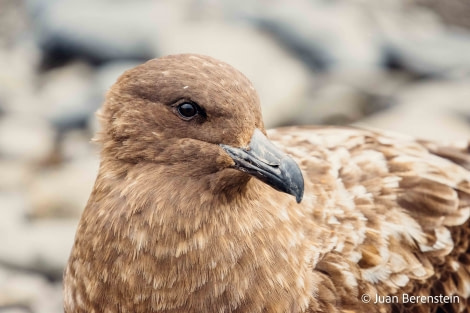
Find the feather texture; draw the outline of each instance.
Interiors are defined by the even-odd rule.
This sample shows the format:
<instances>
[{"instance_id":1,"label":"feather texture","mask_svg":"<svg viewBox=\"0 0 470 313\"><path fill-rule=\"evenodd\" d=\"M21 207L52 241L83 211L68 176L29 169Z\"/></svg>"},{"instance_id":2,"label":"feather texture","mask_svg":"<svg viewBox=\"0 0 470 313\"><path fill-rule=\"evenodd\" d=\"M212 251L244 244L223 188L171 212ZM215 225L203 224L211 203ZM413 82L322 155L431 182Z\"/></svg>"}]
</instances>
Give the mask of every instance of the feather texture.
<instances>
[{"instance_id":1,"label":"feather texture","mask_svg":"<svg viewBox=\"0 0 470 313\"><path fill-rule=\"evenodd\" d=\"M291 195L277 191L268 184L234 167L234 160L221 148L220 144L246 149L256 128L264 132L257 96L249 81L240 73L224 63L204 56L176 55L151 61L125 73L111 89L101 113L102 130L97 139L102 145L100 170L92 193L82 216L64 278L64 303L66 313L91 312L332 312L469 312L470 292L470 165L470 153L467 145L446 146L383 132L344 127L295 127L269 130L266 135L279 149L293 158L302 171L305 191L300 204ZM181 100L197 103L202 113L191 120L182 119L176 109ZM418 304L405 298L423 296Z\"/></svg>"}]
</instances>

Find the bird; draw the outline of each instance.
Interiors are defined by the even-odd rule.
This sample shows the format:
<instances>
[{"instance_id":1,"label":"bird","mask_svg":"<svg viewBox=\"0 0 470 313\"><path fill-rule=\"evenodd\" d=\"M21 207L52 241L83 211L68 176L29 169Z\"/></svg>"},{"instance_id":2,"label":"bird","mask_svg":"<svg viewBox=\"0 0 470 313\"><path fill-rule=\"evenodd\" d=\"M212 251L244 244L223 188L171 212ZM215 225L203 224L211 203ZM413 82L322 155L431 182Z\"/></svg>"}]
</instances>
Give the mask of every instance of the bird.
<instances>
[{"instance_id":1,"label":"bird","mask_svg":"<svg viewBox=\"0 0 470 313\"><path fill-rule=\"evenodd\" d=\"M309 313L338 312L470 312L470 146L466 143L442 143L417 139L404 135L349 126L292 126L266 130L263 122L259 97L248 77L226 63L208 56L195 54L176 54L153 59L125 72L110 89L98 114L102 126L95 139L101 145L100 164L95 184L79 222L74 242L64 274L64 309L66 313L95 312L160 312L164 313L187 312Z\"/></svg>"}]
</instances>

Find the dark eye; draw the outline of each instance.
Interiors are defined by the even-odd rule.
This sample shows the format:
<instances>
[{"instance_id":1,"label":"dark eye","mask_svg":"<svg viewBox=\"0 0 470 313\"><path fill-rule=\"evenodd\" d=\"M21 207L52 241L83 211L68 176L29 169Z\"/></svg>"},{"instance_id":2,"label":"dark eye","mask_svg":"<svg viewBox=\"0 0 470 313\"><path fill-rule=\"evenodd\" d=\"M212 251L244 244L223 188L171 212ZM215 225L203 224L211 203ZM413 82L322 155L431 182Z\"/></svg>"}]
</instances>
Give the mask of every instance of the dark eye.
<instances>
[{"instance_id":1,"label":"dark eye","mask_svg":"<svg viewBox=\"0 0 470 313\"><path fill-rule=\"evenodd\" d=\"M196 104L189 102L185 102L177 106L177 110L178 112L181 116L182 117L186 119L189 119L197 115L198 113L198 108Z\"/></svg>"}]
</instances>

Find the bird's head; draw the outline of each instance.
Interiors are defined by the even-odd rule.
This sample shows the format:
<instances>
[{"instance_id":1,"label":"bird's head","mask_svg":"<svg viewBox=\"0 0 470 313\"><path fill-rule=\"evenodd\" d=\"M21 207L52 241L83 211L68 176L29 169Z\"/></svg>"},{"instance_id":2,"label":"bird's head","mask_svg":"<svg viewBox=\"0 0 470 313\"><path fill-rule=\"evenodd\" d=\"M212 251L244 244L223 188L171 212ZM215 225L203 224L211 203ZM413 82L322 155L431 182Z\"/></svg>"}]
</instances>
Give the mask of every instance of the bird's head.
<instances>
[{"instance_id":1,"label":"bird's head","mask_svg":"<svg viewBox=\"0 0 470 313\"><path fill-rule=\"evenodd\" d=\"M266 138L258 96L250 81L240 72L227 64L209 57L200 55L183 54L169 56L149 61L124 73L109 91L101 114L102 132L99 137L103 144L103 157L120 160L129 163L150 162L168 165L168 171L175 175L198 177L223 173L233 184L246 182L253 176L276 189L294 195L299 203L303 194L303 178L297 163L275 146Z\"/></svg>"}]
</instances>

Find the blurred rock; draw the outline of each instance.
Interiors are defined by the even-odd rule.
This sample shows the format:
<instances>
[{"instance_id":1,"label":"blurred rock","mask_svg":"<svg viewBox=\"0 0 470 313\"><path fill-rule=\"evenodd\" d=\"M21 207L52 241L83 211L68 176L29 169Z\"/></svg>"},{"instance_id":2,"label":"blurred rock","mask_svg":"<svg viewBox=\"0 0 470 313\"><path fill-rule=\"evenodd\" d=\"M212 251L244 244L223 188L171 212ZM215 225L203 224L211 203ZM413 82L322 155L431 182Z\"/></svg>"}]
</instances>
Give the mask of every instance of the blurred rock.
<instances>
[{"instance_id":1,"label":"blurred rock","mask_svg":"<svg viewBox=\"0 0 470 313\"><path fill-rule=\"evenodd\" d=\"M11 46L17 39L20 34L26 30L27 19L23 1L15 0L1 0L0 3L1 10L0 11L0 46Z\"/></svg>"},{"instance_id":2,"label":"blurred rock","mask_svg":"<svg viewBox=\"0 0 470 313\"><path fill-rule=\"evenodd\" d=\"M107 1L54 1L32 0L28 2L28 8L32 15L38 41L45 52L47 66L52 66L56 63L79 57L86 59L94 63L99 63L119 59L151 59L155 54L151 40L153 33L161 20L172 19L178 19L177 15L182 11L174 9L176 2L128 1L111 2Z\"/></svg>"},{"instance_id":3,"label":"blurred rock","mask_svg":"<svg viewBox=\"0 0 470 313\"><path fill-rule=\"evenodd\" d=\"M442 19L445 24L451 25L465 28L470 29L470 0L448 0L444 1L436 0L414 0L414 2L430 9Z\"/></svg>"},{"instance_id":4,"label":"blurred rock","mask_svg":"<svg viewBox=\"0 0 470 313\"><path fill-rule=\"evenodd\" d=\"M315 68L328 69L336 68L351 69L369 69L378 68L383 61L378 34L368 13L359 5L345 1L334 2L300 0L295 2L279 1L268 6L264 6L258 11L256 16L250 17L260 26L276 36L284 45L292 50L309 65Z\"/></svg>"},{"instance_id":5,"label":"blurred rock","mask_svg":"<svg viewBox=\"0 0 470 313\"><path fill-rule=\"evenodd\" d=\"M392 74L382 71L362 71L349 69L340 71L340 70L324 73L318 75L315 83L310 90L308 97L309 101L305 102L301 111L302 113L288 124L347 124L352 123L361 119L368 115L387 109L394 105L394 95L409 79L406 75Z\"/></svg>"},{"instance_id":6,"label":"blurred rock","mask_svg":"<svg viewBox=\"0 0 470 313\"><path fill-rule=\"evenodd\" d=\"M272 127L293 119L299 112L301 104L304 99L310 84L310 73L303 65L274 41L261 32L246 25L221 24L214 22L194 22L185 24L172 25L158 33L159 37L160 52L165 55L185 52L207 54L231 64L242 72L252 81L260 96L264 120L267 127Z\"/></svg>"},{"instance_id":7,"label":"blurred rock","mask_svg":"<svg viewBox=\"0 0 470 313\"><path fill-rule=\"evenodd\" d=\"M71 160L83 159L91 157L98 159L99 152L98 149L98 145L91 142L91 136L88 132L76 130L65 133L62 137L60 145L60 152L61 158L67 162Z\"/></svg>"},{"instance_id":8,"label":"blurred rock","mask_svg":"<svg viewBox=\"0 0 470 313\"><path fill-rule=\"evenodd\" d=\"M347 124L358 120L363 117L364 113L362 108L366 106L370 100L367 94L359 90L347 85L337 84L329 84L315 90L314 95L311 99L310 103L306 104L302 112L292 124L327 124L338 125Z\"/></svg>"},{"instance_id":9,"label":"blurred rock","mask_svg":"<svg viewBox=\"0 0 470 313\"><path fill-rule=\"evenodd\" d=\"M25 308L21 306L19 307L12 307L2 308L0 312L3 313L31 313L31 310L29 308Z\"/></svg>"},{"instance_id":10,"label":"blurred rock","mask_svg":"<svg viewBox=\"0 0 470 313\"><path fill-rule=\"evenodd\" d=\"M32 170L31 166L20 161L14 160L6 160L0 157L0 190L9 190L22 189L31 180L32 176Z\"/></svg>"},{"instance_id":11,"label":"blurred rock","mask_svg":"<svg viewBox=\"0 0 470 313\"><path fill-rule=\"evenodd\" d=\"M395 100L398 103L392 109L375 114L360 121L355 125L366 127L372 127L411 135L420 138L448 142L463 140L469 140L470 136L470 125L466 118L470 113L470 107L469 103L470 95L470 81L431 81L413 85L399 92Z\"/></svg>"},{"instance_id":12,"label":"blurred rock","mask_svg":"<svg viewBox=\"0 0 470 313\"><path fill-rule=\"evenodd\" d=\"M76 159L54 168L45 169L37 173L29 186L29 196L31 203L31 216L43 218L48 217L78 217L85 206L92 189L98 171L99 159L97 155L91 155L88 157L84 157Z\"/></svg>"},{"instance_id":13,"label":"blurred rock","mask_svg":"<svg viewBox=\"0 0 470 313\"><path fill-rule=\"evenodd\" d=\"M0 238L8 238L8 240L2 240L0 247L0 264L17 270L25 270L43 274L50 278L57 279L61 278L62 272L72 246L77 220L46 219L35 221L27 218L26 214L29 210L29 205L24 194L20 192L0 192ZM0 298L3 293L0 291ZM0 275L0 280L4 277Z\"/></svg>"},{"instance_id":14,"label":"blurred rock","mask_svg":"<svg viewBox=\"0 0 470 313\"><path fill-rule=\"evenodd\" d=\"M0 156L9 159L20 160L28 162L39 162L44 160L52 153L55 137L55 133L51 125L42 119L30 116L8 115L0 119Z\"/></svg>"},{"instance_id":15,"label":"blurred rock","mask_svg":"<svg viewBox=\"0 0 470 313\"><path fill-rule=\"evenodd\" d=\"M6 266L20 270L32 271L38 273L55 280L60 280L72 246L77 222L76 220L47 219L33 221L26 221L21 225L7 229L2 229L2 238L11 238L11 240L4 240L0 246L0 263Z\"/></svg>"},{"instance_id":16,"label":"blurred rock","mask_svg":"<svg viewBox=\"0 0 470 313\"><path fill-rule=\"evenodd\" d=\"M466 75L470 74L470 53L464 53L464 51L470 51L470 33L467 32L444 28L434 16L428 12L420 11L414 14L401 12L387 12L376 16L382 33L385 49L394 62L400 66L420 75L435 76L443 76Z\"/></svg>"},{"instance_id":17,"label":"blurred rock","mask_svg":"<svg viewBox=\"0 0 470 313\"><path fill-rule=\"evenodd\" d=\"M57 127L59 131L62 131L75 128L82 128L86 127L86 122L88 118L97 108L100 104L93 101L92 95L93 85L93 73L91 67L83 63L71 63L73 64L52 70L43 75L41 79L41 85L38 92L37 100L41 105L41 114Z\"/></svg>"},{"instance_id":18,"label":"blurred rock","mask_svg":"<svg viewBox=\"0 0 470 313\"><path fill-rule=\"evenodd\" d=\"M37 78L36 67L39 62L40 54L39 50L31 40L26 39L16 43L15 45L6 49L0 49L0 109L5 113L32 114L36 113L36 109L35 100L33 96L35 83Z\"/></svg>"},{"instance_id":19,"label":"blurred rock","mask_svg":"<svg viewBox=\"0 0 470 313\"><path fill-rule=\"evenodd\" d=\"M0 312L16 313L25 312L34 312L41 313L60 312L62 309L62 297L61 286L58 284L51 284L43 277L37 274L26 273L19 271L6 268L0 266Z\"/></svg>"},{"instance_id":20,"label":"blurred rock","mask_svg":"<svg viewBox=\"0 0 470 313\"><path fill-rule=\"evenodd\" d=\"M0 238L10 238L7 236L13 229L21 228L24 223L26 219L25 217L28 206L24 193L19 191L14 192L10 191L11 192L0 191Z\"/></svg>"}]
</instances>

